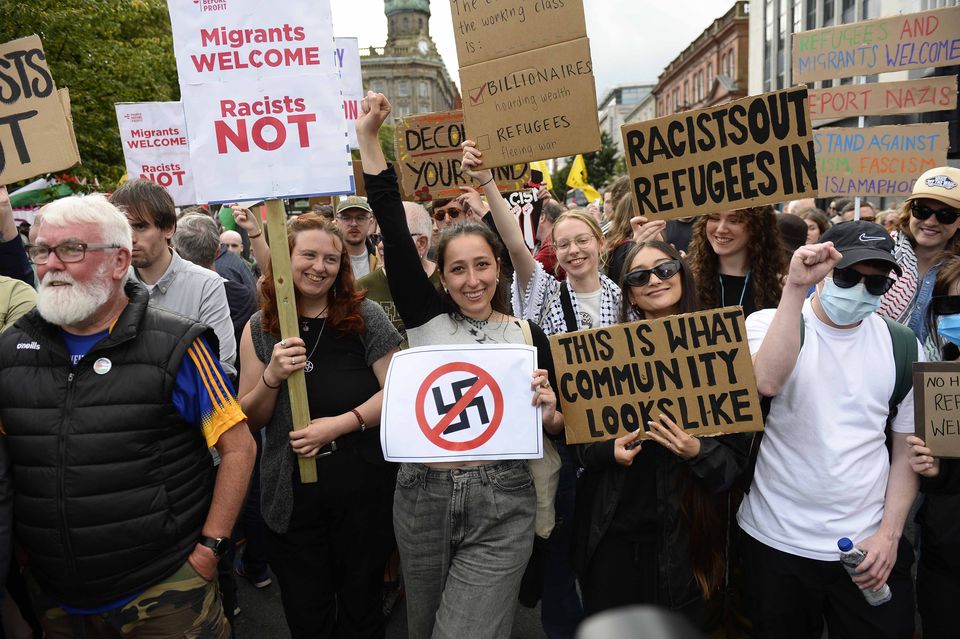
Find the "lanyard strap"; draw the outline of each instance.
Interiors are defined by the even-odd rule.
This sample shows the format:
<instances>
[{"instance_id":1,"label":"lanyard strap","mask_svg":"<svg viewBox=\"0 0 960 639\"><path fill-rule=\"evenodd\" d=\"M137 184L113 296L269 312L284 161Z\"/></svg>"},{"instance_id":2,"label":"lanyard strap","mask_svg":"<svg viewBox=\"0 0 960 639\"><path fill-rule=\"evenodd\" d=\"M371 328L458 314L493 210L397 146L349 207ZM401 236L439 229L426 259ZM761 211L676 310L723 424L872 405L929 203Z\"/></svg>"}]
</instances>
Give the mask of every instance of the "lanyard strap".
<instances>
[{"instance_id":1,"label":"lanyard strap","mask_svg":"<svg viewBox=\"0 0 960 639\"><path fill-rule=\"evenodd\" d=\"M748 285L750 281L750 271L748 271L745 277L744 283L738 303L739 306L743 307L743 302ZM723 275L719 273L718 277L721 290L721 307L726 306L725 291L723 279Z\"/></svg>"}]
</instances>

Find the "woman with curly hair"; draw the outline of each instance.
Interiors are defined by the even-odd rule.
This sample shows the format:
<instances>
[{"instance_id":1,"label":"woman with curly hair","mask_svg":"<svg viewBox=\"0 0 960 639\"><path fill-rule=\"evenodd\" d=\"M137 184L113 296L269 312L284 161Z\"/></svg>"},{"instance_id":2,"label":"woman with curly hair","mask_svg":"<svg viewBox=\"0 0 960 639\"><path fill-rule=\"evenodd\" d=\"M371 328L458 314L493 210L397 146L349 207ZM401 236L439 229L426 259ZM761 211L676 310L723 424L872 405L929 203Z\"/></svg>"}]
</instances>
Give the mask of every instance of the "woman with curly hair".
<instances>
[{"instance_id":1,"label":"woman with curly hair","mask_svg":"<svg viewBox=\"0 0 960 639\"><path fill-rule=\"evenodd\" d=\"M266 427L261 463L261 499L270 565L278 580L286 619L292 637L383 637L384 623L381 612L382 571L392 547L391 511L395 468L383 460L378 435L384 377L401 338L380 306L354 291L354 280L346 244L336 225L310 212L290 220L287 227L299 336L281 339L272 265L267 263L260 286L261 308L246 326L240 343L241 367L239 398L252 431ZM286 379L298 370L304 371L311 422L305 428L294 430ZM302 484L296 471L297 457L316 458L317 482Z\"/></svg>"},{"instance_id":2,"label":"woman with curly hair","mask_svg":"<svg viewBox=\"0 0 960 639\"><path fill-rule=\"evenodd\" d=\"M782 278L788 268L782 246L775 212L770 205L714 213L700 217L695 224L690 245L691 265L697 284L697 292L704 309L736 305L742 306L746 316L757 310L777 307L782 289Z\"/></svg>"}]
</instances>

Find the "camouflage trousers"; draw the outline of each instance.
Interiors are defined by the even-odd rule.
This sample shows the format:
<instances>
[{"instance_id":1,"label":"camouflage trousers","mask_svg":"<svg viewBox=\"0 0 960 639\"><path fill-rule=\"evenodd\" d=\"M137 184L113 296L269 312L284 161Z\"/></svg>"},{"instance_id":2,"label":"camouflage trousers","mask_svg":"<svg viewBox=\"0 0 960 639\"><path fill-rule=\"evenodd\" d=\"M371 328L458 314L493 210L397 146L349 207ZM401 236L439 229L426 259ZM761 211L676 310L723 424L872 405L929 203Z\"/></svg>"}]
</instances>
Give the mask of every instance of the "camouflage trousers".
<instances>
[{"instance_id":1,"label":"camouflage trousers","mask_svg":"<svg viewBox=\"0 0 960 639\"><path fill-rule=\"evenodd\" d=\"M152 586L131 602L115 610L94 615L71 615L39 591L36 582L29 580L39 619L47 639L164 639L168 638L229 639L231 631L221 605L217 581L207 582L186 561L178 571L163 581Z\"/></svg>"}]
</instances>

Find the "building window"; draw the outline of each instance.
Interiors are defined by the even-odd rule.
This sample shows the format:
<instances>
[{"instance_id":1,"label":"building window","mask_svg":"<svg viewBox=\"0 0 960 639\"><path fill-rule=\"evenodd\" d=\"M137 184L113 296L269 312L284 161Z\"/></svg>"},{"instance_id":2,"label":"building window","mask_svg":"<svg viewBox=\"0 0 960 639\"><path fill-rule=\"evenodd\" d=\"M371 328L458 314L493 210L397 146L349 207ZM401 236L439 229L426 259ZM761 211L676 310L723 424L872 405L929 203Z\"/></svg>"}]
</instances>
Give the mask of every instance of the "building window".
<instances>
[{"instance_id":1,"label":"building window","mask_svg":"<svg viewBox=\"0 0 960 639\"><path fill-rule=\"evenodd\" d=\"M411 114L411 107L407 104L400 104L398 107L398 116L406 116Z\"/></svg>"},{"instance_id":2,"label":"building window","mask_svg":"<svg viewBox=\"0 0 960 639\"><path fill-rule=\"evenodd\" d=\"M713 66L712 62L708 62L707 67L707 80L706 91L708 92L712 89L713 81Z\"/></svg>"},{"instance_id":3,"label":"building window","mask_svg":"<svg viewBox=\"0 0 960 639\"><path fill-rule=\"evenodd\" d=\"M429 97L429 83L425 81L421 81L419 84L419 95L421 98L425 98Z\"/></svg>"},{"instance_id":4,"label":"building window","mask_svg":"<svg viewBox=\"0 0 960 639\"><path fill-rule=\"evenodd\" d=\"M735 50L731 49L728 54L727 58L729 67L727 75L733 80L736 80L736 68L734 58L734 51Z\"/></svg>"},{"instance_id":5,"label":"building window","mask_svg":"<svg viewBox=\"0 0 960 639\"><path fill-rule=\"evenodd\" d=\"M683 84L683 104L685 109L689 104L688 95L689 97L689 83L686 79Z\"/></svg>"},{"instance_id":6,"label":"building window","mask_svg":"<svg viewBox=\"0 0 960 639\"><path fill-rule=\"evenodd\" d=\"M806 30L812 30L817 28L816 19L816 14L817 0L807 0L806 9Z\"/></svg>"},{"instance_id":7,"label":"building window","mask_svg":"<svg viewBox=\"0 0 960 639\"><path fill-rule=\"evenodd\" d=\"M842 10L841 17L842 23L848 23L856 21L855 0L842 0Z\"/></svg>"},{"instance_id":8,"label":"building window","mask_svg":"<svg viewBox=\"0 0 960 639\"><path fill-rule=\"evenodd\" d=\"M385 84L383 80L373 80L370 86L372 91L376 93L385 93Z\"/></svg>"},{"instance_id":9,"label":"building window","mask_svg":"<svg viewBox=\"0 0 960 639\"><path fill-rule=\"evenodd\" d=\"M823 17L821 27L833 26L834 22L835 0L823 0Z\"/></svg>"},{"instance_id":10,"label":"building window","mask_svg":"<svg viewBox=\"0 0 960 639\"><path fill-rule=\"evenodd\" d=\"M398 87L398 95L402 97L406 97L410 95L410 82L407 78L402 80L398 81L397 85Z\"/></svg>"}]
</instances>

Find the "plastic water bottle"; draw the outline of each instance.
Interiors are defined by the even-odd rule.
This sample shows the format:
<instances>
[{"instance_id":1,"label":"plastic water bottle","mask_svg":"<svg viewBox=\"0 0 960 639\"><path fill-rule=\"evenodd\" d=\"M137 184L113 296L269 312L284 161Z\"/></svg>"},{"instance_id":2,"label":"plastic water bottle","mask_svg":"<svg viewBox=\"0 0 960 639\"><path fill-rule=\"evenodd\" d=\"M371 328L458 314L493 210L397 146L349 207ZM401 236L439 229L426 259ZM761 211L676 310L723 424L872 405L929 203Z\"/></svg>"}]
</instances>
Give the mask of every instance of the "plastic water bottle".
<instances>
[{"instance_id":1,"label":"plastic water bottle","mask_svg":"<svg viewBox=\"0 0 960 639\"><path fill-rule=\"evenodd\" d=\"M854 546L853 542L849 538L843 537L838 542L838 547L840 551L840 561L850 575L854 575L858 574L856 569L866 556L866 552ZM890 600L893 595L889 586L886 582L878 592L871 589L860 589L863 595L868 604L872 606L878 606Z\"/></svg>"}]
</instances>

